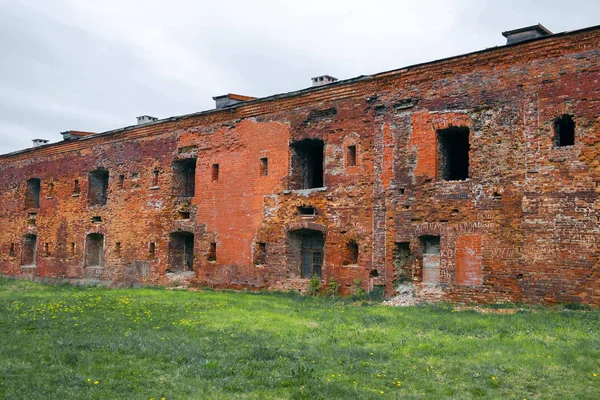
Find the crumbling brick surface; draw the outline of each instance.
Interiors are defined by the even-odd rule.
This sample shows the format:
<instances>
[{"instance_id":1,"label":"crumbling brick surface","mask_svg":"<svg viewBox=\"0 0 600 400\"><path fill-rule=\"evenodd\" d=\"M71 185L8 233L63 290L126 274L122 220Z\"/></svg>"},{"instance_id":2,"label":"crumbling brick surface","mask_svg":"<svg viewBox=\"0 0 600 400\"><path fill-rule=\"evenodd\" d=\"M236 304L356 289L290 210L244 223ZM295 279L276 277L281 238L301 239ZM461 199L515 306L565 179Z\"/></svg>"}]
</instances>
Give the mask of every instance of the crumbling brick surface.
<instances>
[{"instance_id":1,"label":"crumbling brick surface","mask_svg":"<svg viewBox=\"0 0 600 400\"><path fill-rule=\"evenodd\" d=\"M308 278L302 276L303 259L320 248L303 249L301 236L323 237L322 261L322 280L336 279L343 294L350 294L358 284L370 289L383 285L390 296L398 279L411 280L426 293L457 301L583 302L600 305L599 245L600 180L600 28L590 29L475 53L282 96L241 103L227 109L189 115L0 156L0 273L38 278L97 281L117 285L187 280L215 287L307 290ZM442 173L450 159L440 151L439 132L449 128L468 130L468 179L444 181ZM295 142L323 143L323 187L301 189L297 184L310 160L320 160L319 155L304 157L302 162L294 162ZM569 114L576 125L574 146L556 146L554 129L557 117ZM101 265L86 266L86 236L93 234L95 249L102 248ZM426 254L422 237L439 237L439 254ZM108 171L108 186L94 185L94 171ZM39 204L32 200L37 190L30 179L40 179ZM101 200L90 202L90 193Z\"/></svg>"}]
</instances>

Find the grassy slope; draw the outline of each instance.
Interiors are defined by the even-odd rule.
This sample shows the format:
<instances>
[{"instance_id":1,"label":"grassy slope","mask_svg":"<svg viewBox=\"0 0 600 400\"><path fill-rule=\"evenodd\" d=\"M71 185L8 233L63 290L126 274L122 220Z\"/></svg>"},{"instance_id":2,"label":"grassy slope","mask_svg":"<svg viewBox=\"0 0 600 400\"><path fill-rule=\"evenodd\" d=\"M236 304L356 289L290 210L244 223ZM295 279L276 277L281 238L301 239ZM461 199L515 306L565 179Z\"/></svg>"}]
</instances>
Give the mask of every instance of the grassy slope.
<instances>
[{"instance_id":1,"label":"grassy slope","mask_svg":"<svg viewBox=\"0 0 600 400\"><path fill-rule=\"evenodd\" d=\"M378 306L359 306L323 299L307 298L295 295L212 292L187 292L152 289L124 290L84 289L65 286L54 287L0 278L0 398L15 399L133 399L242 398L246 399L285 398L402 398L471 398L534 399L599 398L600 376L600 311L563 311L540 309L509 315L481 315L472 311L455 311L449 306L394 308Z\"/></svg>"}]
</instances>

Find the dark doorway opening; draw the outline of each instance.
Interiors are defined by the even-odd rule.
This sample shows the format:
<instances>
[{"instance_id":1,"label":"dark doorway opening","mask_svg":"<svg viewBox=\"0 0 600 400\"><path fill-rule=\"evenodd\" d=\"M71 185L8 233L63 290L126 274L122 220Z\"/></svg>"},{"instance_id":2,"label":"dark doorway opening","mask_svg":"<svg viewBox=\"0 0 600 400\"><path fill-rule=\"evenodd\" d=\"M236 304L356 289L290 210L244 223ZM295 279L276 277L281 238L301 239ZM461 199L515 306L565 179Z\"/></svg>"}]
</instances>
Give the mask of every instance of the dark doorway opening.
<instances>
[{"instance_id":1,"label":"dark doorway opening","mask_svg":"<svg viewBox=\"0 0 600 400\"><path fill-rule=\"evenodd\" d=\"M555 132L554 141L556 146L559 147L571 146L574 145L575 135L575 123L570 115L565 114L555 120L554 125L554 134Z\"/></svg>"},{"instance_id":2,"label":"dark doorway opening","mask_svg":"<svg viewBox=\"0 0 600 400\"><path fill-rule=\"evenodd\" d=\"M194 235L190 232L178 232L170 234L169 251L169 267L167 272L178 273L189 271L193 271L194 259Z\"/></svg>"},{"instance_id":3,"label":"dark doorway opening","mask_svg":"<svg viewBox=\"0 0 600 400\"><path fill-rule=\"evenodd\" d=\"M21 265L26 266L36 266L37 244L37 235L24 235L21 261Z\"/></svg>"},{"instance_id":4,"label":"dark doorway opening","mask_svg":"<svg viewBox=\"0 0 600 400\"><path fill-rule=\"evenodd\" d=\"M453 127L437 131L438 143L438 150L439 172L443 180L450 181L464 180L468 178L469 168L469 152L470 148L469 139L469 129L465 127Z\"/></svg>"},{"instance_id":5,"label":"dark doorway opening","mask_svg":"<svg viewBox=\"0 0 600 400\"><path fill-rule=\"evenodd\" d=\"M85 257L85 267L102 267L103 262L104 240L104 235L97 233L91 233L86 236Z\"/></svg>"},{"instance_id":6,"label":"dark doorway opening","mask_svg":"<svg viewBox=\"0 0 600 400\"><path fill-rule=\"evenodd\" d=\"M323 174L324 146L323 141L319 139L305 139L291 144L292 151L291 164L291 174L290 189L306 189L323 187Z\"/></svg>"},{"instance_id":7,"label":"dark doorway opening","mask_svg":"<svg viewBox=\"0 0 600 400\"><path fill-rule=\"evenodd\" d=\"M310 278L315 275L321 278L324 253L324 237L322 232L306 229L295 231L290 233L290 256L293 263L300 266L301 276L304 278Z\"/></svg>"}]
</instances>

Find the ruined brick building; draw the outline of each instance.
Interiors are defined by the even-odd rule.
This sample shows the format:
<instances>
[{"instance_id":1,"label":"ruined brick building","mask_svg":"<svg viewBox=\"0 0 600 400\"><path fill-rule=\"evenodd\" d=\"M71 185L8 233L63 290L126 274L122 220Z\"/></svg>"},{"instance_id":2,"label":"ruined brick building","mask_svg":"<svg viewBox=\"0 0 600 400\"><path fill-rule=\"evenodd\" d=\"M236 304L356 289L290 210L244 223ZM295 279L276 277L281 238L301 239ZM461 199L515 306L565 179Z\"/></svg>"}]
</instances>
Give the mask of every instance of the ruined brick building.
<instances>
[{"instance_id":1,"label":"ruined brick building","mask_svg":"<svg viewBox=\"0 0 600 400\"><path fill-rule=\"evenodd\" d=\"M3 275L108 281L116 285L190 280L198 284L232 288L306 289L310 276L320 275L325 282L334 277L346 294L357 284L392 295L396 282L413 281L421 297L438 296L452 300L600 303L599 245L600 182L600 26L555 35L539 25L505 33L508 45L340 82L329 76L314 78L312 88L258 99L231 94L217 97L215 110L159 120L148 116L140 117L137 125L102 133L63 131L64 140L0 156L0 271Z\"/></svg>"}]
</instances>

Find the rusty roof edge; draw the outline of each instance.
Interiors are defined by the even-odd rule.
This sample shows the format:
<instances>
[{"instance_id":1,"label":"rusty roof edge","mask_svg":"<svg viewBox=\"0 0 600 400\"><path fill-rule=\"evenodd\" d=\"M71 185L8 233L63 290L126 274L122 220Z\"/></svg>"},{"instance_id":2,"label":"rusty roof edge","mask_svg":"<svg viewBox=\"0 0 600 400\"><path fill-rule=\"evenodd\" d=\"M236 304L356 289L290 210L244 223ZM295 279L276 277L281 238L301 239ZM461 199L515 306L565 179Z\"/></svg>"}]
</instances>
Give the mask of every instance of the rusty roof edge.
<instances>
[{"instance_id":1,"label":"rusty roof edge","mask_svg":"<svg viewBox=\"0 0 600 400\"><path fill-rule=\"evenodd\" d=\"M325 91L333 87L346 85L370 79L375 79L403 73L416 68L466 57L482 53L490 52L508 47L518 46L536 41L542 41L562 36L566 36L596 30L600 30L600 25L593 26L571 31L560 32L538 38L534 38L516 43L497 46L471 52L402 67L369 75L361 75L356 77L334 82L321 86L304 88L299 90L272 95L238 103L219 109L213 109L160 119L156 121L144 124L144 127L191 118L236 110L235 109L262 103L296 96L312 92ZM83 137L66 141L60 141L36 147L28 148L4 154L0 154L0 159L9 158L13 156L35 151L41 149L62 145L66 143L73 143L97 138L103 136L107 136L136 129L139 125L128 126Z\"/></svg>"}]
</instances>

